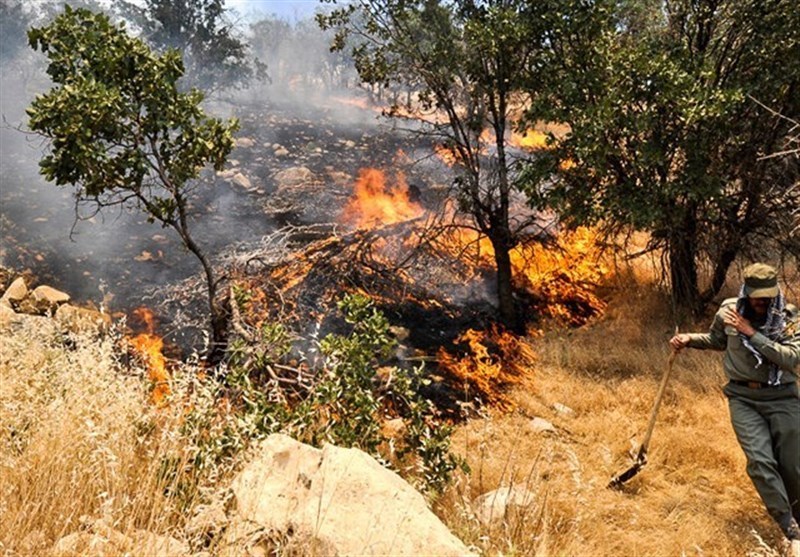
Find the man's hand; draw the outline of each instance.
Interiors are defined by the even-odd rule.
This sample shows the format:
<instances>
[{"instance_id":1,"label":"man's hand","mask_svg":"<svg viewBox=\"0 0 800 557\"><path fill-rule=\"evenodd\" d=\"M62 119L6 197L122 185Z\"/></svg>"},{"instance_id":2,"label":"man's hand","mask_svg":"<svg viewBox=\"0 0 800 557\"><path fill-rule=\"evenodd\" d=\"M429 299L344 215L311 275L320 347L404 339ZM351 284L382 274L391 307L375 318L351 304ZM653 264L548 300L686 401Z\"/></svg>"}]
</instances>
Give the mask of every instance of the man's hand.
<instances>
[{"instance_id":1,"label":"man's hand","mask_svg":"<svg viewBox=\"0 0 800 557\"><path fill-rule=\"evenodd\" d=\"M743 334L748 338L755 334L756 331L749 321L742 316L733 308L730 307L725 310L723 317L723 321L725 325L735 328L738 332Z\"/></svg>"},{"instance_id":2,"label":"man's hand","mask_svg":"<svg viewBox=\"0 0 800 557\"><path fill-rule=\"evenodd\" d=\"M690 338L689 334L677 334L670 339L669 344L676 352L681 350L686 347L689 342Z\"/></svg>"}]
</instances>

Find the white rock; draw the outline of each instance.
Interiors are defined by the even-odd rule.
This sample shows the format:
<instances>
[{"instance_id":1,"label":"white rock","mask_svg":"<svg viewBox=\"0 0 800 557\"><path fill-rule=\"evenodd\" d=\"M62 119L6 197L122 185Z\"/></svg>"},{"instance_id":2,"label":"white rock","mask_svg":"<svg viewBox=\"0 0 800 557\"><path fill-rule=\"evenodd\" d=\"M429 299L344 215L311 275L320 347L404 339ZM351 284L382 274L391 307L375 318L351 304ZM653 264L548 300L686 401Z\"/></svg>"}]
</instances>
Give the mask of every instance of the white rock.
<instances>
[{"instance_id":1,"label":"white rock","mask_svg":"<svg viewBox=\"0 0 800 557\"><path fill-rule=\"evenodd\" d=\"M553 409L557 411L559 414L566 415L570 415L574 414L574 410L566 405L557 402L553 404Z\"/></svg>"},{"instance_id":2,"label":"white rock","mask_svg":"<svg viewBox=\"0 0 800 557\"><path fill-rule=\"evenodd\" d=\"M32 291L32 297L37 303L42 302L53 306L64 303L69 302L71 298L68 294L46 285L41 285Z\"/></svg>"},{"instance_id":3,"label":"white rock","mask_svg":"<svg viewBox=\"0 0 800 557\"><path fill-rule=\"evenodd\" d=\"M275 156L280 157L285 157L289 155L289 151L282 147L274 151Z\"/></svg>"},{"instance_id":4,"label":"white rock","mask_svg":"<svg viewBox=\"0 0 800 557\"><path fill-rule=\"evenodd\" d=\"M534 493L522 486L515 486L511 487L502 487L479 496L473 502L473 507L476 515L481 522L488 525L493 522L509 518L512 513L523 513L536 503L536 497Z\"/></svg>"},{"instance_id":5,"label":"white rock","mask_svg":"<svg viewBox=\"0 0 800 557\"><path fill-rule=\"evenodd\" d=\"M546 432L556 432L556 430L552 423L542 418L538 417L534 417L529 423L529 426L532 431L537 433Z\"/></svg>"},{"instance_id":6,"label":"white rock","mask_svg":"<svg viewBox=\"0 0 800 557\"><path fill-rule=\"evenodd\" d=\"M470 555L466 546L452 534L428 508L423 497L396 474L382 467L375 459L356 449L345 449L326 444L321 450L300 443L284 435L274 434L260 444L256 458L246 466L233 483L236 511L235 525L226 531L241 534L243 528L285 533L292 532L292 536L311 539L328 554L351 555ZM237 553L229 547L227 553Z\"/></svg>"},{"instance_id":7,"label":"white rock","mask_svg":"<svg viewBox=\"0 0 800 557\"><path fill-rule=\"evenodd\" d=\"M253 139L245 137L240 137L235 139L235 143L236 147L243 148L251 148L255 145L255 141Z\"/></svg>"},{"instance_id":8,"label":"white rock","mask_svg":"<svg viewBox=\"0 0 800 557\"><path fill-rule=\"evenodd\" d=\"M318 181L313 171L303 166L298 166L285 169L275 174L274 178L279 191L289 188L292 189L302 185L307 185Z\"/></svg>"}]
</instances>

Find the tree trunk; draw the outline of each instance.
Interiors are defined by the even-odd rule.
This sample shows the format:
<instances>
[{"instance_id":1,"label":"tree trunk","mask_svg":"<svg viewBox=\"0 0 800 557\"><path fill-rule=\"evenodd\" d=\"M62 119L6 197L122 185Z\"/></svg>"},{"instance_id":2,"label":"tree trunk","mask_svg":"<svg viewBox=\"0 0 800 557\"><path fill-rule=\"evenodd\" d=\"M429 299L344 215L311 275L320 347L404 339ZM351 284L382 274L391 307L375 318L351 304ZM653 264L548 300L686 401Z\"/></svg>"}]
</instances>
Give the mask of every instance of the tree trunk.
<instances>
[{"instance_id":1,"label":"tree trunk","mask_svg":"<svg viewBox=\"0 0 800 557\"><path fill-rule=\"evenodd\" d=\"M220 362L227 348L227 336L228 318L227 313L216 300L217 288L217 280L212 266L202 249L196 243L189 232L186 215L183 206L179 204L179 220L172 223L186 247L200 262L204 272L208 291L207 296L209 307L209 321L211 337L211 346L207 358L210 363L214 364Z\"/></svg>"},{"instance_id":2,"label":"tree trunk","mask_svg":"<svg viewBox=\"0 0 800 557\"><path fill-rule=\"evenodd\" d=\"M714 269L710 286L701 296L701 301L704 306L711 302L721 289L725 282L729 268L739 253L738 244L730 245L725 249L721 250L713 262L714 264Z\"/></svg>"},{"instance_id":3,"label":"tree trunk","mask_svg":"<svg viewBox=\"0 0 800 557\"><path fill-rule=\"evenodd\" d=\"M698 279L696 255L696 247L697 225L696 217L691 209L687 209L686 216L681 224L672 230L669 240L668 251L669 265L671 284L671 293L674 307L684 310L688 310L692 315L697 316L702 312L703 306L698 286Z\"/></svg>"},{"instance_id":4,"label":"tree trunk","mask_svg":"<svg viewBox=\"0 0 800 557\"><path fill-rule=\"evenodd\" d=\"M501 323L510 329L516 331L520 330L520 324L513 295L513 277L510 253L510 249L507 243L499 239L489 238L492 242L497 272L497 289L499 316Z\"/></svg>"}]
</instances>

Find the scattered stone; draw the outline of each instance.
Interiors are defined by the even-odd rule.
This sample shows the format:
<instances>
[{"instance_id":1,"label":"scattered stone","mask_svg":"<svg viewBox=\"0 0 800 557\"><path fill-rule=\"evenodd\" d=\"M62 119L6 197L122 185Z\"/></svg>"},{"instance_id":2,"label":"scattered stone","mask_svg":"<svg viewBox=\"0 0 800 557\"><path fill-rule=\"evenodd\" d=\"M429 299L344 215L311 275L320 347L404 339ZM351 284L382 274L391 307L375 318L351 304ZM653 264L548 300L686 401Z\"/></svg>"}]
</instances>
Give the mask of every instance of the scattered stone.
<instances>
[{"instance_id":1,"label":"scattered stone","mask_svg":"<svg viewBox=\"0 0 800 557\"><path fill-rule=\"evenodd\" d=\"M163 536L144 530L136 530L130 535L126 535L105 524L104 520L97 520L89 526L88 530L72 533L58 540L48 554L54 557L100 557L108 555L156 555L160 557L181 557L189 554L189 548L187 544L167 536Z\"/></svg>"},{"instance_id":2,"label":"scattered stone","mask_svg":"<svg viewBox=\"0 0 800 557\"><path fill-rule=\"evenodd\" d=\"M574 414L574 410L566 405L557 402L553 404L553 409L560 414L565 415L570 415Z\"/></svg>"},{"instance_id":3,"label":"scattered stone","mask_svg":"<svg viewBox=\"0 0 800 557\"><path fill-rule=\"evenodd\" d=\"M46 285L41 285L32 291L32 297L37 303L42 302L55 306L61 304L69 302L71 298L68 294Z\"/></svg>"},{"instance_id":4,"label":"scattered stone","mask_svg":"<svg viewBox=\"0 0 800 557\"><path fill-rule=\"evenodd\" d=\"M396 474L384 468L372 457L356 449L345 449L326 444L321 450L300 443L285 435L276 434L269 437L259 445L257 455L234 480L235 512L234 525L226 530L227 550L221 554L245 554L247 548L236 544L245 535L260 532L312 540L326 554L355 555L469 555L469 551L428 508L423 497Z\"/></svg>"},{"instance_id":5,"label":"scattered stone","mask_svg":"<svg viewBox=\"0 0 800 557\"><path fill-rule=\"evenodd\" d=\"M239 168L232 168L226 170L217 172L217 176L227 181L231 180L239 172Z\"/></svg>"},{"instance_id":6,"label":"scattered stone","mask_svg":"<svg viewBox=\"0 0 800 557\"><path fill-rule=\"evenodd\" d=\"M487 525L493 522L510 518L515 515L519 517L528 511L536 502L536 495L525 487L519 486L502 487L479 496L473 502L473 506L476 516L482 523Z\"/></svg>"},{"instance_id":7,"label":"scattered stone","mask_svg":"<svg viewBox=\"0 0 800 557\"><path fill-rule=\"evenodd\" d=\"M274 151L275 156L280 157L285 157L289 155L289 151L285 148L282 147Z\"/></svg>"},{"instance_id":8,"label":"scattered stone","mask_svg":"<svg viewBox=\"0 0 800 557\"><path fill-rule=\"evenodd\" d=\"M532 431L536 433L547 432L551 432L555 433L556 429L552 423L542 418L538 417L534 417L529 423L529 426Z\"/></svg>"},{"instance_id":9,"label":"scattered stone","mask_svg":"<svg viewBox=\"0 0 800 557\"><path fill-rule=\"evenodd\" d=\"M62 328L73 333L102 332L107 331L111 325L111 319L109 315L95 310L73 306L68 304L63 304L57 309L54 318L60 324Z\"/></svg>"},{"instance_id":10,"label":"scattered stone","mask_svg":"<svg viewBox=\"0 0 800 557\"><path fill-rule=\"evenodd\" d=\"M250 180L244 174L238 173L232 177L232 182L233 184L248 190L252 188L252 184Z\"/></svg>"},{"instance_id":11,"label":"scattered stone","mask_svg":"<svg viewBox=\"0 0 800 557\"><path fill-rule=\"evenodd\" d=\"M13 307L14 304L22 301L28 295L28 290L25 281L22 277L19 277L13 281L5 292L0 300L5 301L8 305Z\"/></svg>"},{"instance_id":12,"label":"scattered stone","mask_svg":"<svg viewBox=\"0 0 800 557\"><path fill-rule=\"evenodd\" d=\"M8 305L4 303L0 305L0 330L5 328L13 323L15 323L20 319L16 312Z\"/></svg>"},{"instance_id":13,"label":"scattered stone","mask_svg":"<svg viewBox=\"0 0 800 557\"><path fill-rule=\"evenodd\" d=\"M255 145L255 141L253 139L245 137L240 137L235 139L235 146L239 148L251 148Z\"/></svg>"},{"instance_id":14,"label":"scattered stone","mask_svg":"<svg viewBox=\"0 0 800 557\"><path fill-rule=\"evenodd\" d=\"M277 184L277 189L279 193L283 190L294 188L298 186L307 185L318 182L315 174L309 168L302 166L298 166L285 169L275 174L274 178Z\"/></svg>"}]
</instances>

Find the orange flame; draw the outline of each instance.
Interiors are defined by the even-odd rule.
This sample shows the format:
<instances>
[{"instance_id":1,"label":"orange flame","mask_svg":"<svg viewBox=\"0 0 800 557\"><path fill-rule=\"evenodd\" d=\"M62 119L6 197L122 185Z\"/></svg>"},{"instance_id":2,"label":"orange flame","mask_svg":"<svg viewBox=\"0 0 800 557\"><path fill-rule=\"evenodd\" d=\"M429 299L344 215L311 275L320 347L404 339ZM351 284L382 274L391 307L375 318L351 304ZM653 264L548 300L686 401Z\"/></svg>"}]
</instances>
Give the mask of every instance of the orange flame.
<instances>
[{"instance_id":1,"label":"orange flame","mask_svg":"<svg viewBox=\"0 0 800 557\"><path fill-rule=\"evenodd\" d=\"M522 133L512 132L510 137L509 144L516 147L528 150L541 150L549 148L547 134L541 131L533 129L529 129Z\"/></svg>"},{"instance_id":2,"label":"orange flame","mask_svg":"<svg viewBox=\"0 0 800 557\"><path fill-rule=\"evenodd\" d=\"M604 281L611 273L600 245L600 236L597 231L587 228L580 228L572 232L562 232L553 246L547 246L535 241L518 244L510 253L514 282L517 287L531 294L539 301L535 308L540 314L572 326L584 325L590 318L603 312L606 305L595 293L596 286ZM451 256L459 259L475 269L475 276L483 269L491 269L494 265L494 249L487 237L472 229L458 228L439 238L439 249ZM466 276L464 280L471 280L474 276Z\"/></svg>"},{"instance_id":3,"label":"orange flame","mask_svg":"<svg viewBox=\"0 0 800 557\"><path fill-rule=\"evenodd\" d=\"M434 151L438 158L449 167L453 167L459 160L459 156L457 155L456 151L449 147L442 145L438 144L434 146Z\"/></svg>"},{"instance_id":4,"label":"orange flame","mask_svg":"<svg viewBox=\"0 0 800 557\"><path fill-rule=\"evenodd\" d=\"M151 402L157 405L163 404L165 397L171 393L168 383L168 374L166 368L166 361L162 352L163 348L163 339L154 333L155 329L155 316L148 308L141 307L136 309L132 312L145 323L147 331L134 337L129 341L133 349L139 354L147 368L149 380L153 383L153 389L151 393Z\"/></svg>"},{"instance_id":5,"label":"orange flame","mask_svg":"<svg viewBox=\"0 0 800 557\"><path fill-rule=\"evenodd\" d=\"M484 402L493 404L505 410L512 410L514 405L505 393L508 387L521 381L531 371L536 358L531 346L513 334L493 326L488 332L469 329L456 339L456 344L464 347L464 355L456 356L440 347L437 357L440 367L446 372L462 382L465 388L469 390L471 395L480 397Z\"/></svg>"},{"instance_id":6,"label":"orange flame","mask_svg":"<svg viewBox=\"0 0 800 557\"><path fill-rule=\"evenodd\" d=\"M402 173L397 173L394 185L389 186L383 171L372 168L367 168L359 170L359 176L354 187L354 196L345 208L342 214L342 220L347 223L362 228L367 228L406 221L421 216L424 210L418 203L409 200L409 188Z\"/></svg>"}]
</instances>

